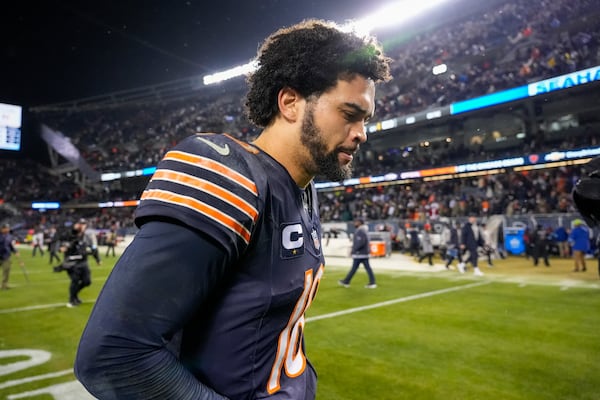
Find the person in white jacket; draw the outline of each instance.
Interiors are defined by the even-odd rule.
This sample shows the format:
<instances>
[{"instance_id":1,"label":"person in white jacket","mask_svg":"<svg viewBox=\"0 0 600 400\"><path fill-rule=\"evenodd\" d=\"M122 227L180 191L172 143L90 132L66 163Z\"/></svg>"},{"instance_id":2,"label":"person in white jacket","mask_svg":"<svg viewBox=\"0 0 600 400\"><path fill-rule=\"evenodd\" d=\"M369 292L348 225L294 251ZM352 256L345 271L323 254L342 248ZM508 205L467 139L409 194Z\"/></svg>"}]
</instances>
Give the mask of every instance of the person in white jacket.
<instances>
[{"instance_id":1,"label":"person in white jacket","mask_svg":"<svg viewBox=\"0 0 600 400\"><path fill-rule=\"evenodd\" d=\"M421 255L418 260L419 264L426 258L428 258L428 262L430 266L433 266L433 260L434 248L432 243L431 232L431 224L425 224L421 239L421 247L422 251Z\"/></svg>"},{"instance_id":2,"label":"person in white jacket","mask_svg":"<svg viewBox=\"0 0 600 400\"><path fill-rule=\"evenodd\" d=\"M484 222L481 226L481 233L483 241L483 245L482 247L485 257L486 255L488 267L493 267L492 258L492 254L496 251L496 247L492 241L490 233L486 228L486 224Z\"/></svg>"},{"instance_id":3,"label":"person in white jacket","mask_svg":"<svg viewBox=\"0 0 600 400\"><path fill-rule=\"evenodd\" d=\"M44 243L44 232L42 228L40 226L35 232L32 237L32 241L33 247L32 252L32 256L35 256L38 250L39 250L41 256L45 255L44 254L44 249L43 251Z\"/></svg>"}]
</instances>

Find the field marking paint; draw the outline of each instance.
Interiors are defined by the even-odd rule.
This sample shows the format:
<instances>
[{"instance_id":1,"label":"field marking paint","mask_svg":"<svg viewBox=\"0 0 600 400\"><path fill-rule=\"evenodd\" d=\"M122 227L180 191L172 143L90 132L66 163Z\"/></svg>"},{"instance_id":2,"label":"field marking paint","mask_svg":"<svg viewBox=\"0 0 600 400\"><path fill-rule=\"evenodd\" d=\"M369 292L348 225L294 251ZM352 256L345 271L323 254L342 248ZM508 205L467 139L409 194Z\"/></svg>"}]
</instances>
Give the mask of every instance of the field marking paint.
<instances>
[{"instance_id":1,"label":"field marking paint","mask_svg":"<svg viewBox=\"0 0 600 400\"><path fill-rule=\"evenodd\" d=\"M24 307L8 309L0 310L0 314L4 314L21 312L37 310L53 308L65 308L67 303L53 303L51 304L39 305ZM85 301L81 304L89 303L93 303L96 301Z\"/></svg>"},{"instance_id":2,"label":"field marking paint","mask_svg":"<svg viewBox=\"0 0 600 400\"><path fill-rule=\"evenodd\" d=\"M560 281L560 289L561 291L565 291L578 286L578 282L574 280L567 280L569 279Z\"/></svg>"},{"instance_id":3,"label":"field marking paint","mask_svg":"<svg viewBox=\"0 0 600 400\"><path fill-rule=\"evenodd\" d=\"M31 306L16 308L0 310L0 314L4 314L21 312L28 311L44 309L61 307L65 307L67 303L55 303L53 304L39 305Z\"/></svg>"},{"instance_id":4,"label":"field marking paint","mask_svg":"<svg viewBox=\"0 0 600 400\"><path fill-rule=\"evenodd\" d=\"M40 395L49 395L55 400L82 400L95 399L87 391L79 381L75 380L38 389L15 394L11 394L7 396L8 400L36 397ZM0 350L0 358L22 357L24 356L29 358L28 360L11 362L5 365L0 365L0 376L28 369L46 363L51 357L51 353L43 350L27 349L16 349L14 350ZM8 388L46 379L50 379L73 374L74 370L71 368L66 370L28 377L6 381L0 383L0 389Z\"/></svg>"},{"instance_id":5,"label":"field marking paint","mask_svg":"<svg viewBox=\"0 0 600 400\"><path fill-rule=\"evenodd\" d=\"M483 281L444 289L428 292L418 294L368 305L335 312L306 318L306 322L309 322L324 319L332 318L340 316L363 311L382 307L399 303L430 297L441 294L443 294L466 289L485 285L491 283L491 281Z\"/></svg>"},{"instance_id":6,"label":"field marking paint","mask_svg":"<svg viewBox=\"0 0 600 400\"><path fill-rule=\"evenodd\" d=\"M19 379L7 381L0 383L0 389L2 389L27 383L58 377L66 375L73 374L73 368L61 371L40 375Z\"/></svg>"},{"instance_id":7,"label":"field marking paint","mask_svg":"<svg viewBox=\"0 0 600 400\"><path fill-rule=\"evenodd\" d=\"M20 357L24 356L30 358L26 360L14 362L4 365L0 365L0 376L7 375L22 370L45 363L51 358L51 353L43 350L21 349L15 350L4 350L0 351L0 358Z\"/></svg>"},{"instance_id":8,"label":"field marking paint","mask_svg":"<svg viewBox=\"0 0 600 400\"><path fill-rule=\"evenodd\" d=\"M8 395L6 399L12 400L35 397L42 395L49 395L56 400L95 400L97 399L87 392L83 386L78 380L55 385L45 388L25 392L17 394Z\"/></svg>"}]
</instances>

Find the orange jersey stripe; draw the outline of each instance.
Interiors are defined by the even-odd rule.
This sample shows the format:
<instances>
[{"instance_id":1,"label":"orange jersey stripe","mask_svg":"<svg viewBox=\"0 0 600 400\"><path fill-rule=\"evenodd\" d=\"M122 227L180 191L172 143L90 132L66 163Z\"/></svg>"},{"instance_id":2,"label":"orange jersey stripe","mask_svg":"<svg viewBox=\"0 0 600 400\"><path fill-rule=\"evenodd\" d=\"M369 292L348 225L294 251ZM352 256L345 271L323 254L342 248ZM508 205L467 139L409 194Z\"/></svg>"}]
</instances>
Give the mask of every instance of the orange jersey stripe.
<instances>
[{"instance_id":1,"label":"orange jersey stripe","mask_svg":"<svg viewBox=\"0 0 600 400\"><path fill-rule=\"evenodd\" d=\"M151 180L162 180L176 183L191 187L205 192L230 204L246 214L254 221L256 221L258 216L258 211L250 204L238 196L209 181L176 171L160 169L156 171Z\"/></svg>"},{"instance_id":2,"label":"orange jersey stripe","mask_svg":"<svg viewBox=\"0 0 600 400\"><path fill-rule=\"evenodd\" d=\"M180 151L170 151L165 155L164 160L173 160L192 165L212 171L227 178L243 187L252 193L258 196L258 192L254 182L243 175L221 163L208 158Z\"/></svg>"},{"instance_id":3,"label":"orange jersey stripe","mask_svg":"<svg viewBox=\"0 0 600 400\"><path fill-rule=\"evenodd\" d=\"M259 154L259 150L255 147L250 144L243 141L239 140L232 136L226 133L222 134L238 144L247 151L253 154Z\"/></svg>"},{"instance_id":4,"label":"orange jersey stripe","mask_svg":"<svg viewBox=\"0 0 600 400\"><path fill-rule=\"evenodd\" d=\"M238 235L248 244L251 236L250 231L233 218L211 206L193 198L162 190L154 189L150 189L143 192L141 200L154 200L177 205L191 209L208 217L229 229Z\"/></svg>"}]
</instances>

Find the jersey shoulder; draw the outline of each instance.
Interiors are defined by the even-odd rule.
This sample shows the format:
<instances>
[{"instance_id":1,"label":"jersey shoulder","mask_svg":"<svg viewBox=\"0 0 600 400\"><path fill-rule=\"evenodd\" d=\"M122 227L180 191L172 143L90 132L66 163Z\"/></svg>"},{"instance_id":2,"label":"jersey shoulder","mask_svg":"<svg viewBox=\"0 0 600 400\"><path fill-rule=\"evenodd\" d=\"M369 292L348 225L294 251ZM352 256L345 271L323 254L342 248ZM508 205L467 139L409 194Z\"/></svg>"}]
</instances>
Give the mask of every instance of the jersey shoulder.
<instances>
[{"instance_id":1,"label":"jersey shoulder","mask_svg":"<svg viewBox=\"0 0 600 400\"><path fill-rule=\"evenodd\" d=\"M154 217L166 217L173 218L197 230L205 232L238 254L249 244L253 229L262 209L261 191L266 184L260 161L256 157L258 150L249 144L238 140L226 134L196 134L185 139L165 154L142 195L136 214L136 223L140 225Z\"/></svg>"}]
</instances>

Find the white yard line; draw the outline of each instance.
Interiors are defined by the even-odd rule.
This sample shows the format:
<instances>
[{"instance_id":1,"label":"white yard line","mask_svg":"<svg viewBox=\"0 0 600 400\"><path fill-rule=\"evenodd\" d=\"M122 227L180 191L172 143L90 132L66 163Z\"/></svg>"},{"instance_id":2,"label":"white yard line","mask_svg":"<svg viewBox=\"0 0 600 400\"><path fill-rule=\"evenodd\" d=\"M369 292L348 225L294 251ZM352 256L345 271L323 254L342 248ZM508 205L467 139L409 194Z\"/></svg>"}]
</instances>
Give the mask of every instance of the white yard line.
<instances>
[{"instance_id":1,"label":"white yard line","mask_svg":"<svg viewBox=\"0 0 600 400\"><path fill-rule=\"evenodd\" d=\"M40 375L19 379L7 381L0 383L0 389L2 389L23 384L47 379L54 378L66 375L73 374L73 369L66 369L66 370Z\"/></svg>"},{"instance_id":2,"label":"white yard line","mask_svg":"<svg viewBox=\"0 0 600 400\"><path fill-rule=\"evenodd\" d=\"M433 291L399 298L364 306L344 310L322 315L310 317L306 318L306 322L310 322L318 320L331 318L363 311L371 309L378 308L395 304L424 298L452 292L485 285L491 283L491 281L481 281L479 282Z\"/></svg>"},{"instance_id":3,"label":"white yard line","mask_svg":"<svg viewBox=\"0 0 600 400\"><path fill-rule=\"evenodd\" d=\"M56 303L40 305L31 306L15 308L7 309L0 310L0 314L4 314L22 312L54 308L62 308L66 307L66 302L61 303ZM94 303L94 300L87 300L82 303Z\"/></svg>"}]
</instances>

